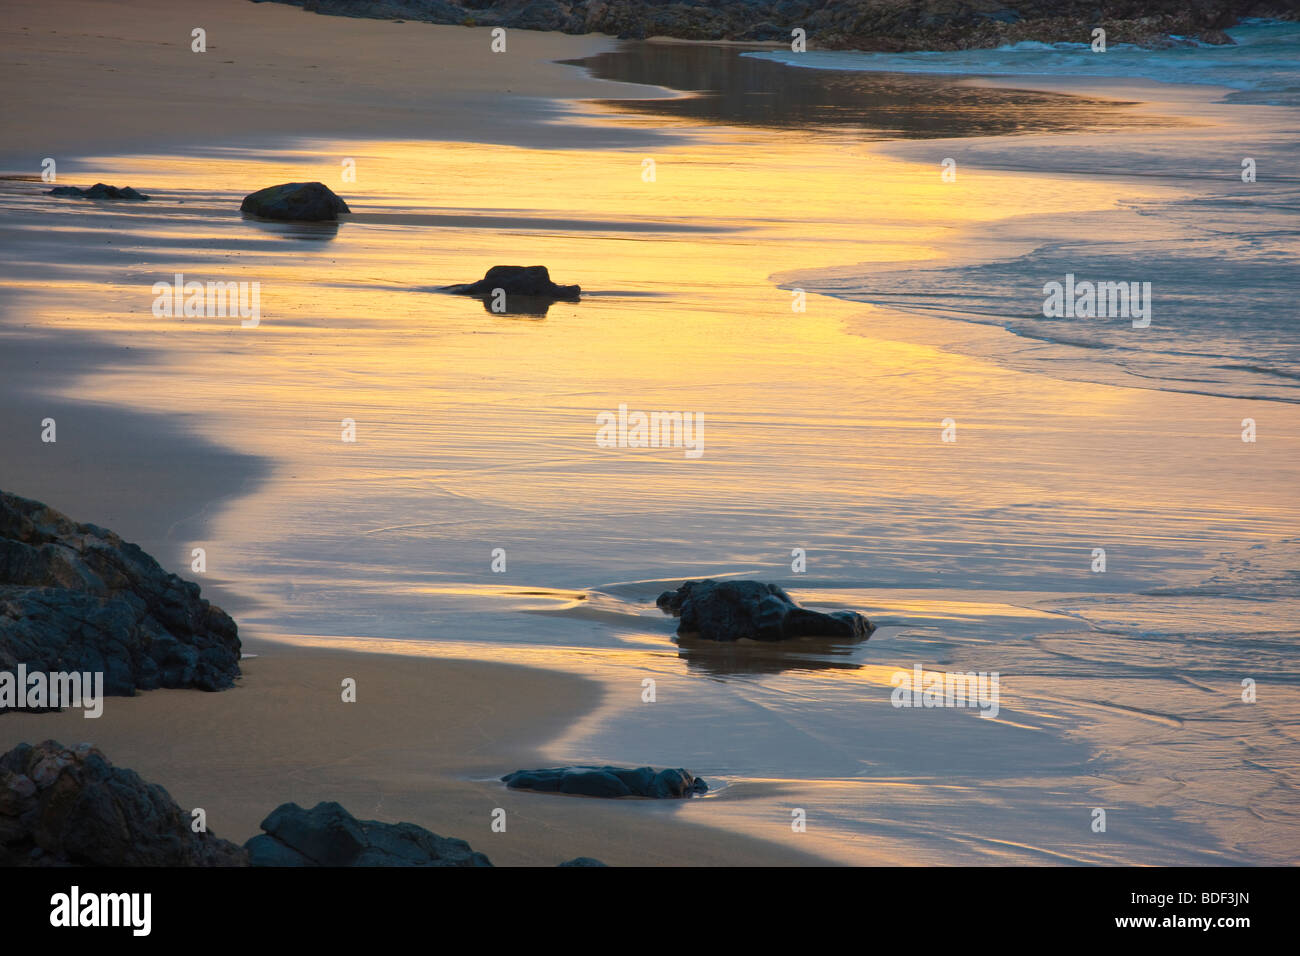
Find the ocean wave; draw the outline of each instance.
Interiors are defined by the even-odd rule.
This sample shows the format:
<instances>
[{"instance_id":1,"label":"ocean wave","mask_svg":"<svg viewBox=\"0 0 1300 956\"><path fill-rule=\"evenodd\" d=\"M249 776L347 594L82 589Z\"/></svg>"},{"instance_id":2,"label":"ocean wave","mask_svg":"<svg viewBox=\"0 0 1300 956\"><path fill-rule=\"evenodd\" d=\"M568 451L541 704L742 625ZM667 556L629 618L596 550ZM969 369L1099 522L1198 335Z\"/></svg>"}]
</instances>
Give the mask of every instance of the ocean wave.
<instances>
[{"instance_id":1,"label":"ocean wave","mask_svg":"<svg viewBox=\"0 0 1300 956\"><path fill-rule=\"evenodd\" d=\"M778 284L911 313L1001 327L1018 338L998 345L993 360L1070 379L1227 397L1300 403L1300 339L1296 334L1293 279L1300 264L1300 231L1295 226L1296 187L1288 181L1242 184L1223 176L1201 183L1202 195L1124 202L1118 208L1077 214L1022 217L980 227L985 248L1016 247L1017 254L951 265L864 263L775 275ZM1094 317L1045 314L1050 282L1071 288L1075 282L1119 283L1146 294L1146 319L1101 313ZM1232 169L1230 159L1186 144L1186 154L1206 168ZM1285 168L1283 144L1273 144L1266 153L1269 169Z\"/></svg>"},{"instance_id":2,"label":"ocean wave","mask_svg":"<svg viewBox=\"0 0 1300 956\"><path fill-rule=\"evenodd\" d=\"M1163 49L1147 49L1125 44L1110 45L1105 53L1094 53L1088 44L1023 42L991 49L935 52L885 53L811 51L799 54L785 51L750 52L743 55L775 61L791 66L828 70L1000 76L1067 76L1135 79L1225 87L1234 91L1228 98L1239 101L1281 105L1300 105L1300 23L1258 20L1250 20L1227 31L1235 45L1210 45L1188 40L1184 44Z\"/></svg>"}]
</instances>

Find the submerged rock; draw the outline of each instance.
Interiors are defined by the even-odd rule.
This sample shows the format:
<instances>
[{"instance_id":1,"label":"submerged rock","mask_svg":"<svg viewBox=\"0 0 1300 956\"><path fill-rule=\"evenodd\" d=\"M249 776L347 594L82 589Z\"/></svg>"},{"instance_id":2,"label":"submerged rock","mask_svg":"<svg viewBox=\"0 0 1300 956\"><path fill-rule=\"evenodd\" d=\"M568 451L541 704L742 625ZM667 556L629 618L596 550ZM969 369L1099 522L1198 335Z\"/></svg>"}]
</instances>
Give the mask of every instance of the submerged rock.
<instances>
[{"instance_id":1,"label":"submerged rock","mask_svg":"<svg viewBox=\"0 0 1300 956\"><path fill-rule=\"evenodd\" d=\"M359 821L337 802L321 802L309 811L294 803L286 803L275 809L261 825L265 833L251 838L246 845L251 865L276 867L341 866L488 867L492 865L485 855L475 851L463 840L442 837L414 824L406 823L390 824L374 821Z\"/></svg>"},{"instance_id":2,"label":"submerged rock","mask_svg":"<svg viewBox=\"0 0 1300 956\"><path fill-rule=\"evenodd\" d=\"M325 221L336 220L339 213L351 213L347 204L327 187L319 182L281 184L265 188L246 196L241 203L241 211L250 215L268 219L292 221Z\"/></svg>"},{"instance_id":3,"label":"submerged rock","mask_svg":"<svg viewBox=\"0 0 1300 956\"><path fill-rule=\"evenodd\" d=\"M102 183L97 183L91 187L84 189L73 186L60 186L48 191L47 195L76 197L94 199L106 199L136 201L148 201L150 197L141 193L130 187L124 187L120 188Z\"/></svg>"},{"instance_id":4,"label":"submerged rock","mask_svg":"<svg viewBox=\"0 0 1300 956\"><path fill-rule=\"evenodd\" d=\"M1201 32L1197 37L1200 42L1211 45L1235 45L1236 41L1221 29L1208 29Z\"/></svg>"},{"instance_id":5,"label":"submerged rock","mask_svg":"<svg viewBox=\"0 0 1300 956\"><path fill-rule=\"evenodd\" d=\"M0 491L0 672L15 672L20 664L29 672L102 672L105 695L131 695L138 689L195 687L206 691L230 687L239 675L240 642L234 620L200 596L200 587L162 569L155 560L137 546L96 525L78 523L39 502Z\"/></svg>"},{"instance_id":6,"label":"submerged rock","mask_svg":"<svg viewBox=\"0 0 1300 956\"><path fill-rule=\"evenodd\" d=\"M610 798L633 796L652 798L681 798L707 792L707 784L684 769L668 769L657 771L652 767L630 768L583 766L516 771L501 778L509 788L516 789Z\"/></svg>"},{"instance_id":7,"label":"submerged rock","mask_svg":"<svg viewBox=\"0 0 1300 956\"><path fill-rule=\"evenodd\" d=\"M524 266L498 265L490 268L483 279L473 283L448 286L441 291L453 294L477 296L493 296L499 288L508 298L516 296L540 299L575 301L579 299L581 290L579 285L561 286L551 281L547 266Z\"/></svg>"},{"instance_id":8,"label":"submerged rock","mask_svg":"<svg viewBox=\"0 0 1300 956\"><path fill-rule=\"evenodd\" d=\"M193 833L191 813L182 810L162 786L147 783L131 770L115 768L99 750L86 743L71 749L51 740L34 746L23 743L0 757L0 866L246 866L246 850L209 832Z\"/></svg>"},{"instance_id":9,"label":"submerged rock","mask_svg":"<svg viewBox=\"0 0 1300 956\"><path fill-rule=\"evenodd\" d=\"M662 593L655 602L662 611L680 618L678 633L716 641L733 641L744 639L759 641L778 641L801 637L833 637L867 640L875 628L865 616L852 611L818 612L800 607L777 585L747 580L722 582L707 579L700 581L687 581L678 589Z\"/></svg>"},{"instance_id":10,"label":"submerged rock","mask_svg":"<svg viewBox=\"0 0 1300 956\"><path fill-rule=\"evenodd\" d=\"M607 867L608 865L596 859L588 857L579 857L568 861L562 862L556 866L563 867Z\"/></svg>"}]
</instances>

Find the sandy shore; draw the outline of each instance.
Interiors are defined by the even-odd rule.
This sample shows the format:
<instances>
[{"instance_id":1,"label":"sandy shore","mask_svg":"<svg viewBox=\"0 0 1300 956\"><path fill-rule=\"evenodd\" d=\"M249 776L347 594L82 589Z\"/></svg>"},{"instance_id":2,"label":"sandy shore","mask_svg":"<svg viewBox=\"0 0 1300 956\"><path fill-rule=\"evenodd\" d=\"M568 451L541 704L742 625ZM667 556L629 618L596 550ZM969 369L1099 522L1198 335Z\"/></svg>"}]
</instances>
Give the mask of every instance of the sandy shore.
<instances>
[{"instance_id":1,"label":"sandy shore","mask_svg":"<svg viewBox=\"0 0 1300 956\"><path fill-rule=\"evenodd\" d=\"M574 142L574 130L554 123L553 100L589 96L646 95L646 88L596 81L553 61L612 49L612 39L512 31L504 53L491 52L491 30L319 16L288 6L233 0L134 0L107 13L103 5L85 0L57 0L51 3L10 5L0 29L0 45L16 53L0 65L0 79L9 93L0 107L0 124L25 133L0 144L0 166L39 174L43 157L65 160L157 149L235 145L262 137L382 135L415 139L470 139L481 142L563 145ZM585 129L584 145L627 141L617 130ZM206 53L190 50L195 28L206 30Z\"/></svg>"},{"instance_id":2,"label":"sandy shore","mask_svg":"<svg viewBox=\"0 0 1300 956\"><path fill-rule=\"evenodd\" d=\"M118 766L134 769L149 781L162 784L184 809L202 807L214 834L241 843L260 832L259 824L274 807L289 800L305 806L336 799L358 818L414 822L442 835L463 838L498 865L552 865L577 856L592 856L611 865L796 865L820 862L813 856L674 819L674 807L642 801L606 801L511 792L497 778L511 770L538 766L540 745L599 702L599 684L577 677L507 665L403 657L253 643L238 687L223 693L160 690L127 698L107 698L102 718L87 720L79 709L49 714L7 714L0 722L0 751L23 741L93 742ZM343 704L339 687L346 676L357 680L357 702ZM506 810L506 833L491 831L492 812Z\"/></svg>"},{"instance_id":3,"label":"sandy shore","mask_svg":"<svg viewBox=\"0 0 1300 956\"><path fill-rule=\"evenodd\" d=\"M590 110L566 126L554 97L617 96L622 89L548 62L607 47L603 39L512 33L509 55L487 53L488 32L319 16L266 3L138 3L95 32L99 7L59 0L7 19L4 123L26 135L0 152L9 172L34 174L43 155L60 156L60 183L136 185L156 198L140 205L51 200L32 182L0 182L0 250L12 265L0 287L0 406L15 453L0 461L0 485L124 533L186 576L190 545L208 547L204 590L235 615L255 657L240 688L220 696L168 691L116 702L96 725L75 714L2 718L0 740L92 737L113 758L206 810L216 833L242 841L281 800L338 799L358 816L412 821L469 841L497 862L550 864L583 853L614 863L795 863L795 850L853 863L1174 863L1290 861L1293 682L1278 682L1249 710L1235 704L1241 674L1289 674L1285 606L1270 601L1255 619L1215 593L1185 598L1222 570L1217 554L1250 547L1247 580L1268 583L1259 562L1285 559L1295 520L1295 407L1077 381L991 360L1010 333L814 295L797 315L781 272L983 256L1015 216L1102 217L1121 205L1181 197L1186 184L980 169L969 141L903 143L903 162L874 145L797 130L696 129ZM728 573L782 581L812 605L861 609L886 626L852 656L806 663L719 660L676 645L653 599L670 580ZM722 788L704 801L608 803L507 794L497 776L544 759L686 766ZM355 157L361 178L340 189L357 213L331 238L308 244L239 218L238 199L253 187L308 178L339 184L339 156ZM538 318L498 316L432 288L475 278L509 252L584 285L583 301ZM592 413L622 404L706 412L709 450L701 461L594 449ZM1007 677L1001 718L891 708L890 671L917 664L1000 671ZM262 282L264 323L251 335L226 318L160 319L150 315L150 284L177 271ZM437 659L312 649L302 643L378 648L384 640L429 646ZM51 396L59 397L60 446L35 439ZM1118 807L1110 837L1096 840L1087 824L1092 807ZM1102 150L1168 140L1142 131L1095 140ZM960 158L959 200L937 172L950 151ZM1113 557L1103 586L1087 566L1095 545ZM491 572L486 555L498 544L510 550L509 574ZM338 702L341 676L361 681L361 704ZM813 557L812 573L790 580L794 546ZM486 814L501 805L515 823L493 835ZM791 808L808 809L810 832L792 838ZM1263 441L1244 445L1236 429L1256 416ZM208 53L189 53L189 30L208 29ZM342 418L361 422L360 442L339 442ZM646 151L661 161L653 189L641 176ZM961 443L941 442L938 424L961 421ZM660 681L654 708L640 697L647 673ZM1205 632L1226 636L1206 662Z\"/></svg>"},{"instance_id":4,"label":"sandy shore","mask_svg":"<svg viewBox=\"0 0 1300 956\"><path fill-rule=\"evenodd\" d=\"M156 691L130 699L110 698L100 721L86 721L80 713L7 715L0 722L0 749L43 739L95 743L115 763L166 787L183 807L205 807L212 831L240 843L253 835L267 812L283 801L339 800L358 817L413 822L468 841L498 864L549 865L583 854L616 865L689 864L745 865L815 863L816 857L674 820L672 808L509 793L496 777L537 763L539 746L597 703L598 684L549 672L502 665L328 651L245 641L245 678L231 692ZM574 131L548 124L550 99L646 90L592 80L550 61L609 48L604 39L514 32L507 55L490 54L489 31L312 16L290 7L234 1L143 0L111 10L83 0L59 0L7 9L0 44L19 53L0 68L8 94L0 106L0 125L24 132L0 146L0 163L11 173L37 175L43 155L59 159L59 182L74 182L83 158L140 151L223 146L242 139L344 134L561 145ZM182 569L177 542L193 538L226 499L257 484L263 463L187 435L183 424L106 404L80 405L50 396L50 389L108 364L148 362L110 339L82 339L75 348L31 328L13 297L5 297L0 438L7 448L27 445L29 419L52 415L78 432L40 455L14 455L0 465L0 487L40 497L79 519L104 524L153 550L166 566ZM647 138L650 134L592 129L586 145ZM357 705L340 703L339 681L354 676L361 688ZM507 833L491 833L490 814L498 806L508 810ZM200 25L207 31L207 53L190 52L190 32Z\"/></svg>"}]
</instances>

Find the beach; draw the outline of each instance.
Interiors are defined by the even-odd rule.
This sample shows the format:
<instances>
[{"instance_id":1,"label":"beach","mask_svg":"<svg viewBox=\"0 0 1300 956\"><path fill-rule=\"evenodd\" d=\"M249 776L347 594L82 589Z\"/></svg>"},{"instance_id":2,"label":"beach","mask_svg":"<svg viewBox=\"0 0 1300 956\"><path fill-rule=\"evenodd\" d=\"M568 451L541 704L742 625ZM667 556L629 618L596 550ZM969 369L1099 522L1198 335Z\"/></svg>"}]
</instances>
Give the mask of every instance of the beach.
<instances>
[{"instance_id":1,"label":"beach","mask_svg":"<svg viewBox=\"0 0 1300 956\"><path fill-rule=\"evenodd\" d=\"M129 699L108 699L105 715L93 724L79 712L7 715L6 739L92 741L118 766L131 768L151 782L162 782L186 812L202 807L211 833L241 843L260 832L259 825L277 804L292 801L306 807L337 800L359 819L412 822L438 833L467 839L497 865L550 866L581 856L596 857L613 866L747 866L816 864L817 857L674 819L673 809L578 798L544 801L507 790L498 781L503 760L514 768L535 765L541 744L598 704L600 688L592 682L524 668L456 660L435 661L253 643L239 687L223 694L161 689ZM355 711L341 704L339 687L345 676L358 682ZM506 812L506 831L494 831L492 813L499 808Z\"/></svg>"},{"instance_id":2,"label":"beach","mask_svg":"<svg viewBox=\"0 0 1300 956\"><path fill-rule=\"evenodd\" d=\"M613 865L990 864L1288 864L1298 857L1295 619L1299 423L1284 325L1257 342L1239 327L1272 311L1274 274L1298 254L1280 162L1294 141L1293 106L1224 101L1224 89L1133 80L945 81L891 74L889 109L845 118L839 106L878 81L838 72L835 97L791 96L774 122L770 104L661 109L677 71L737 69L689 44L641 44L634 79L604 78L615 40L511 30L506 54L491 53L489 30L317 16L279 4L134 2L99 34L92 4L58 0L8 17L3 41L22 55L5 64L4 145L0 227L0 487L116 531L189 579L236 619L249 656L232 691L159 690L106 701L105 714L5 714L0 743L89 740L242 843L278 803L338 800L359 818L412 822L468 841L498 864L547 865L586 855ZM860 610L879 627L866 644L722 648L675 638L655 599L687 578L773 580L810 608ZM509 792L498 778L522 767L598 764L687 768L710 782L709 796L685 801L606 801ZM1042 283L1070 271L1153 283L1152 337L1131 325L1045 331L1030 323ZM503 263L546 264L557 283L582 283L583 299L517 315L436 291ZM239 218L239 199L263 185L325 181L353 210L337 228L289 228ZM897 675L916 669L1000 674L998 714L893 706ZM157 315L154 286L176 277L259 282L261 317ZM596 423L623 408L702 415L701 449L600 447ZM1177 258L1195 228L1205 254L1238 267L1221 315L1173 299L1197 268ZM134 185L152 198L136 205L53 199L38 180L44 156L58 159L58 183ZM1231 246L1242 141L1260 161L1259 234ZM1034 260L1048 246L1114 234L1134 243L1117 251L1093 244ZM1190 157L1175 176L1147 172L1173 155ZM339 700L342 678L358 679L357 704ZM44 417L58 420L58 443L39 441ZM189 51L193 27L207 29L207 53ZM559 62L599 57L596 72Z\"/></svg>"}]
</instances>

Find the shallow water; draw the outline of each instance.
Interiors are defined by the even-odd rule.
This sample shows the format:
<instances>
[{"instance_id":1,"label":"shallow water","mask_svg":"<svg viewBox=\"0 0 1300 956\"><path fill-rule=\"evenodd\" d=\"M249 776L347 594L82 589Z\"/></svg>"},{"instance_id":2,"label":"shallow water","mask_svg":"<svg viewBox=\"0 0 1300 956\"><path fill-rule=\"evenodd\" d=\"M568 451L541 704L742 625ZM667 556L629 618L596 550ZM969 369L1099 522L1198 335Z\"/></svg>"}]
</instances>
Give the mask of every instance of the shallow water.
<instances>
[{"instance_id":1,"label":"shallow water","mask_svg":"<svg viewBox=\"0 0 1300 956\"><path fill-rule=\"evenodd\" d=\"M1234 44L1212 45L1192 41L1165 49L1147 49L1127 44L1111 44L1095 53L1090 42L1047 44L1027 41L1001 48L943 52L879 53L836 52L811 50L799 55L784 50L745 53L746 57L834 71L881 71L905 74L1024 77L1035 76L1138 79L1229 88L1234 102L1298 106L1300 102L1300 28L1293 22L1250 19L1226 31Z\"/></svg>"},{"instance_id":2,"label":"shallow water","mask_svg":"<svg viewBox=\"0 0 1300 956\"><path fill-rule=\"evenodd\" d=\"M231 593L245 634L557 667L601 678L608 687L604 707L551 747L556 761L684 765L717 785L715 795L681 809L689 817L860 862L1293 862L1296 856L1296 545L1297 411L1289 405L1092 384L990 360L1008 332L810 294L801 313L770 277L868 260L895 264L948 257L954 235L1002 228L1011 216L1084 216L1177 193L1179 185L1102 180L1086 191L1070 176L989 171L964 183L960 204L930 166L885 155L836 132L680 127L676 145L649 154L592 149L536 150L437 142L307 142L294 149L100 158L97 179L142 187L154 201L133 207L49 200L34 183L0 183L7 320L134 352L60 389L83 399L169 413L209 439L267 460L269 476L214 517L204 538L141 542L182 573L195 546L207 548L207 581ZM882 627L865 645L727 649L678 643L653 597L684 578L725 575L774 579L812 607L861 609ZM502 262L547 263L556 282L581 282L585 297L536 315L494 315L478 301L431 292ZM286 230L240 219L238 198L267 183L305 179L333 184L355 211L338 229ZM261 282L261 322L253 329L229 317L155 318L151 286L179 271L188 278ZM893 673L914 668L1000 673L1000 713L890 707ZM704 451L597 447L597 416L620 407L702 413ZM1240 441L1242 415L1257 418L1261 441ZM356 160L357 183L337 183L342 158ZM1259 682L1258 703L1240 702L1244 677ZM1111 814L1106 834L1089 829L1096 806ZM791 809L808 812L808 833L790 831ZM792 571L792 550L807 553L807 572ZM1106 549L1106 572L1094 573L1094 548ZM343 441L343 419L356 421L356 442ZM646 677L656 680L656 701L642 702Z\"/></svg>"},{"instance_id":3,"label":"shallow water","mask_svg":"<svg viewBox=\"0 0 1300 956\"><path fill-rule=\"evenodd\" d=\"M890 72L862 73L852 53L845 69L831 68L837 62L830 53L809 57L769 52L757 54L732 46L663 42L621 44L619 49L568 62L600 79L665 87L679 94L673 97L599 100L600 105L629 116L652 116L655 123L702 123L793 130L843 131L858 140L953 138L1086 130L1118 130L1137 126L1177 125L1177 120L1134 115L1131 104L1108 97L1080 96L1044 91L973 87L951 77ZM816 74L788 68L792 65L821 67Z\"/></svg>"},{"instance_id":4,"label":"shallow water","mask_svg":"<svg viewBox=\"0 0 1300 956\"><path fill-rule=\"evenodd\" d=\"M1292 279L1300 267L1300 181L1296 173L1300 24L1253 21L1230 31L1236 45L1148 50L1122 45L1094 54L1086 44L1024 44L1002 49L909 54L761 51L687 45L641 46L576 61L604 79L662 84L699 94L668 100L612 101L611 108L669 119L832 131L862 139L906 139L894 154L932 164L940 176L949 163L954 204L966 202L965 182L984 171L1080 175L1079 189L1094 189L1097 177L1136 188L1109 208L1026 213L961 234L941 261L920 268L874 260L777 273L781 286L1006 328L1027 342L1005 344L997 360L1097 382L1300 402L1300 345ZM1131 79L1218 87L1237 110L1137 109L1130 90L1071 97L1056 91L972 86L971 75L1003 77L1005 85L1077 76L1079 84ZM1123 283L1125 295L1111 311L1088 318L1047 313L1047 285L1066 282ZM1246 103L1280 107L1244 109Z\"/></svg>"}]
</instances>

